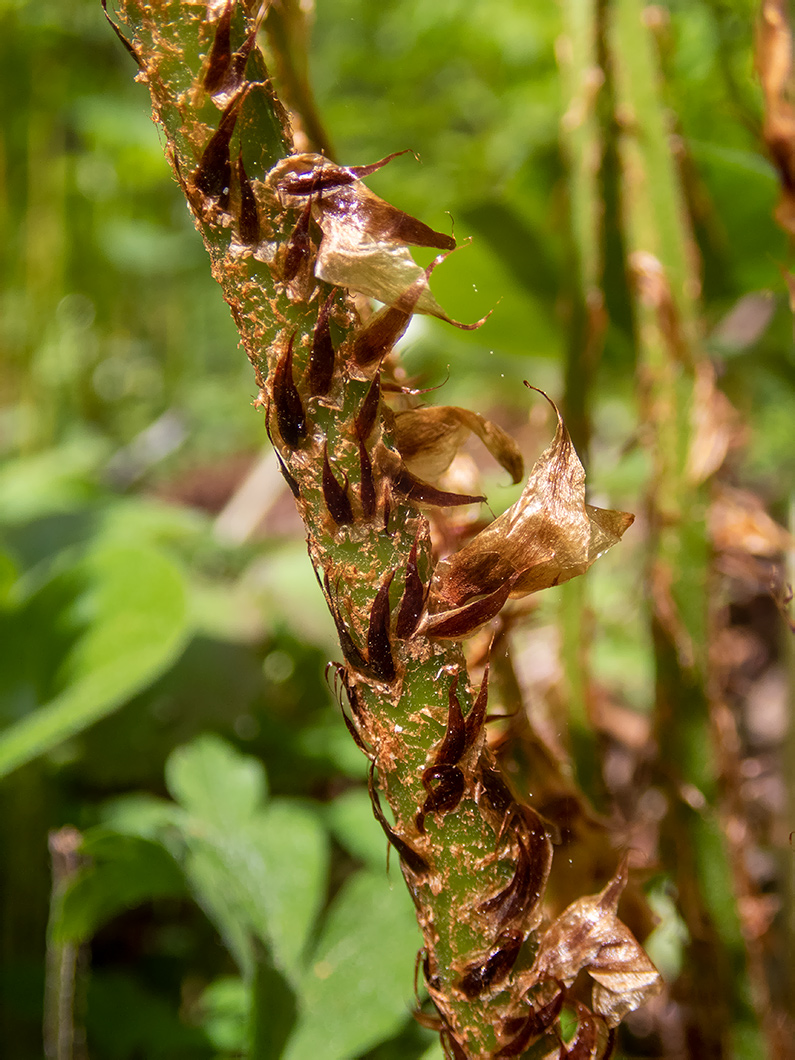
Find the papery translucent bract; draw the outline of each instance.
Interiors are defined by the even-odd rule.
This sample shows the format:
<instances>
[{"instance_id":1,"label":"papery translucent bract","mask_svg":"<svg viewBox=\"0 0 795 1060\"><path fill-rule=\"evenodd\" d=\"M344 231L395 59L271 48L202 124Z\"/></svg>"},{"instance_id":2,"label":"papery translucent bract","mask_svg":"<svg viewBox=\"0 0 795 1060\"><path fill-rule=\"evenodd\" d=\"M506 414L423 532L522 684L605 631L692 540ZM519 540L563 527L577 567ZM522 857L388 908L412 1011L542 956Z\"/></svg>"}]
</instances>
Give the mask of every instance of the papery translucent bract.
<instances>
[{"instance_id":1,"label":"papery translucent bract","mask_svg":"<svg viewBox=\"0 0 795 1060\"><path fill-rule=\"evenodd\" d=\"M511 437L500 427L476 413L463 408L448 406L433 406L396 412L394 416L394 440L407 468L422 479L432 481L439 477L449 466L459 449L470 433L475 433L494 457L510 474L513 482L518 482L523 474L524 466L520 450Z\"/></svg>"},{"instance_id":2,"label":"papery translucent bract","mask_svg":"<svg viewBox=\"0 0 795 1060\"><path fill-rule=\"evenodd\" d=\"M437 612L461 605L473 597L493 592L511 580L511 597L518 597L564 582L586 571L598 557L619 540L635 518L630 513L596 508L585 503L585 473L557 407L551 402L558 419L558 426L552 443L536 462L520 499L463 548L438 565L433 589Z\"/></svg>"}]
</instances>

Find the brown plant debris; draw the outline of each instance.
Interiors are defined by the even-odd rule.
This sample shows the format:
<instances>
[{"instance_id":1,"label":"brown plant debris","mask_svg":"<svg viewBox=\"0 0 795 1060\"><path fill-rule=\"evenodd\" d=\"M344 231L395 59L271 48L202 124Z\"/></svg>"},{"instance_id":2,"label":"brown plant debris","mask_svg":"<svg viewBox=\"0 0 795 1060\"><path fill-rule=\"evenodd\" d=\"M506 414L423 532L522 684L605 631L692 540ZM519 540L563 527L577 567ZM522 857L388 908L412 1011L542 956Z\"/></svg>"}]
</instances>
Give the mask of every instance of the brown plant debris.
<instances>
[{"instance_id":1,"label":"brown plant debris","mask_svg":"<svg viewBox=\"0 0 795 1060\"><path fill-rule=\"evenodd\" d=\"M510 596L519 597L566 581L585 572L599 556L618 541L635 518L629 513L597 508L585 503L585 473L556 405L550 401L559 422L553 441L536 462L520 499L464 547L437 566L432 591L435 597L433 611L438 612L460 606L476 596L494 592L510 584Z\"/></svg>"}]
</instances>

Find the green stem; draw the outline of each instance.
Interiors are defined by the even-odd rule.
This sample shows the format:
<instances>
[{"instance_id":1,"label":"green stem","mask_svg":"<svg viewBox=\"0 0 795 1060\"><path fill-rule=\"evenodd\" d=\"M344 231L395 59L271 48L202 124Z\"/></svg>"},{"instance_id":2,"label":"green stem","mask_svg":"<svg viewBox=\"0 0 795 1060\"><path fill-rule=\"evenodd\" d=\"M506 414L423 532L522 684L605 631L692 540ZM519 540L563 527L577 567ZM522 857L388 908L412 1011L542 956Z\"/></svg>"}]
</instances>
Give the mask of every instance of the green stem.
<instances>
[{"instance_id":1,"label":"green stem","mask_svg":"<svg viewBox=\"0 0 795 1060\"><path fill-rule=\"evenodd\" d=\"M670 808L661 831L666 864L673 865L680 906L690 937L683 995L693 1056L765 1056L765 1043L753 1005L747 959L736 908L732 871L718 809L721 800L710 703L707 649L710 554L705 525L708 497L704 483L695 481L689 463L693 435L694 365L698 345L697 280L693 267L694 253L670 132L667 126L647 10L639 0L613 0L609 35L623 180L624 230L630 276L633 281L641 393L654 470L648 502L651 539L648 589L656 664L656 727L662 777Z\"/></svg>"}]
</instances>

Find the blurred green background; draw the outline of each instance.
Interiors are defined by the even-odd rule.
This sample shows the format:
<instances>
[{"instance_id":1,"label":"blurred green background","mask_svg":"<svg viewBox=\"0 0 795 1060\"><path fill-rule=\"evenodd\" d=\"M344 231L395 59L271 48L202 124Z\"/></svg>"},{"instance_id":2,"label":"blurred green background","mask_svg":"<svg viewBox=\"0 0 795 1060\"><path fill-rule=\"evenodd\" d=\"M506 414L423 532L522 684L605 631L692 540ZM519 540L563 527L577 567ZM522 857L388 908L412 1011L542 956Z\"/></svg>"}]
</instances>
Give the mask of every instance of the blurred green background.
<instances>
[{"instance_id":1,"label":"blurred green background","mask_svg":"<svg viewBox=\"0 0 795 1060\"><path fill-rule=\"evenodd\" d=\"M51 983L74 960L89 1054L98 1058L242 1056L248 1000L268 978L268 945L295 971L286 988L304 1006L290 1060L432 1056L434 1037L411 1021L413 957L419 938L397 868L386 878L384 845L363 788L366 762L351 743L324 679L324 666L336 656L333 630L305 557L302 532L268 455L250 369L150 119L147 93L95 0L0 0L0 261L0 773L1 914L0 1037L16 1060L40 1056L47 956ZM558 6L517 0L319 1L309 60L318 107L339 160L356 165L412 148L370 180L381 196L468 244L433 275L436 295L451 317L472 320L494 309L482 330L464 334L428 318L415 318L404 344L404 367L425 386L447 382L437 400L472 407L516 430L531 461L552 432L546 412L529 410L523 378L560 398L570 338L573 248L559 130L564 103L554 49L562 27ZM752 69L753 6L745 0L662 4L659 35L667 99L684 145L684 184L703 268L703 334L723 388L747 425L746 444L731 455L728 481L754 491L786 523L795 477L795 379L791 316L780 268L789 258L785 238L772 221L778 182L760 147L761 97ZM650 470L637 438L635 356L620 246L608 181L606 295L610 321L591 399L594 431L588 471L595 502L638 512ZM589 575L599 614L593 654L596 679L632 711L649 712L653 698L652 652L641 622L642 552L630 541ZM96 869L65 868L81 881L46 933L53 885L47 834L69 824L84 833ZM267 502L252 516L231 503L249 471L258 468ZM504 476L487 468L486 487L495 513L516 499ZM536 624L555 622L555 592L540 602Z\"/></svg>"}]
</instances>

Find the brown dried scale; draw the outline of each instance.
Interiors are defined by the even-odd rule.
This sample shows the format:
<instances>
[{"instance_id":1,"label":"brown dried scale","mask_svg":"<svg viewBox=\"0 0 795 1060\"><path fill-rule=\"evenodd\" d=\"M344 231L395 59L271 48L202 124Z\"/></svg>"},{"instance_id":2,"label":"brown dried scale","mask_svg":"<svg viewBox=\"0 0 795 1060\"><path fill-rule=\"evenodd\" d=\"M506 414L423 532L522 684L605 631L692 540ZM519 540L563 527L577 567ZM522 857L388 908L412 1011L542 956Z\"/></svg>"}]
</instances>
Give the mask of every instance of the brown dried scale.
<instances>
[{"instance_id":1,"label":"brown dried scale","mask_svg":"<svg viewBox=\"0 0 795 1060\"><path fill-rule=\"evenodd\" d=\"M335 363L335 352L330 333L330 316L336 293L334 288L320 307L316 324L313 332L311 350L305 381L307 392L314 397L324 396L329 392L333 379Z\"/></svg>"},{"instance_id":2,"label":"brown dried scale","mask_svg":"<svg viewBox=\"0 0 795 1060\"><path fill-rule=\"evenodd\" d=\"M273 400L279 432L286 446L291 449L297 449L306 436L307 426L305 413L301 399L293 377L293 349L295 332L290 337L276 365L273 380Z\"/></svg>"},{"instance_id":3,"label":"brown dried scale","mask_svg":"<svg viewBox=\"0 0 795 1060\"><path fill-rule=\"evenodd\" d=\"M247 246L254 247L258 246L261 236L261 229L257 201L245 169L242 152L237 157L236 170L240 194L240 209L238 219L238 229L241 243Z\"/></svg>"},{"instance_id":4,"label":"brown dried scale","mask_svg":"<svg viewBox=\"0 0 795 1060\"><path fill-rule=\"evenodd\" d=\"M368 651L368 662L371 670L379 680L389 683L395 681L396 673L390 639L390 617L389 590L395 572L391 572L380 587L373 601L370 614L367 639Z\"/></svg>"},{"instance_id":5,"label":"brown dried scale","mask_svg":"<svg viewBox=\"0 0 795 1060\"><path fill-rule=\"evenodd\" d=\"M406 640L413 636L419 624L424 606L426 591L419 573L418 566L417 551L421 526L419 526L407 561L404 590L398 608L395 632L398 638Z\"/></svg>"},{"instance_id":6,"label":"brown dried scale","mask_svg":"<svg viewBox=\"0 0 795 1060\"><path fill-rule=\"evenodd\" d=\"M351 525L354 520L353 511L347 488L347 476L343 477L342 484L337 480L331 468L328 455L328 446L325 442L323 454L322 483L322 490L326 507L331 517L338 526Z\"/></svg>"}]
</instances>

